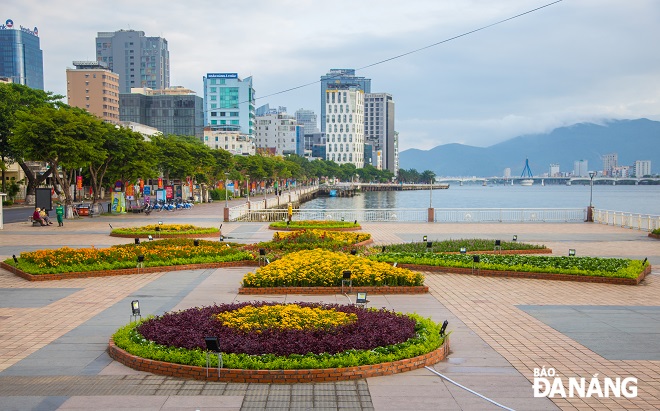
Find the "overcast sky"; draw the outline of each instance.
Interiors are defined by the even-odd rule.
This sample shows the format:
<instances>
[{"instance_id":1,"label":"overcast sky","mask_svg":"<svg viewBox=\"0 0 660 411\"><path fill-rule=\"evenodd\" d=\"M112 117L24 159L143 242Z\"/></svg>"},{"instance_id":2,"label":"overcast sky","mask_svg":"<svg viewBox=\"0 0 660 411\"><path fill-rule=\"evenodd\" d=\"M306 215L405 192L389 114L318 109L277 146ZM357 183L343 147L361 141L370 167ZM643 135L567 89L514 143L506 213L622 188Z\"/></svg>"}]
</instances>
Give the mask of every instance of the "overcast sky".
<instances>
[{"instance_id":1,"label":"overcast sky","mask_svg":"<svg viewBox=\"0 0 660 411\"><path fill-rule=\"evenodd\" d=\"M386 92L393 95L401 149L418 148L426 149L453 142L485 147L522 134L539 133L576 122L645 117L660 120L660 23L660 0L566 0L496 26L360 71L356 74L372 79L372 92ZM171 84L190 88L203 97L202 76L210 72L237 72L241 78L252 76L258 105L285 106L291 114L301 107L320 113L320 83L269 97L262 97L307 83L317 82L331 68L358 68L448 39L550 3L553 0L335 0L330 2L314 0L182 1L131 0L99 1L58 0L50 1L25 0L3 5L0 23L11 18L16 26L38 27L43 52L45 89L66 96L66 68L75 60L95 60L95 39L98 31L143 30L147 36L162 36L168 41L171 63Z\"/></svg>"}]
</instances>

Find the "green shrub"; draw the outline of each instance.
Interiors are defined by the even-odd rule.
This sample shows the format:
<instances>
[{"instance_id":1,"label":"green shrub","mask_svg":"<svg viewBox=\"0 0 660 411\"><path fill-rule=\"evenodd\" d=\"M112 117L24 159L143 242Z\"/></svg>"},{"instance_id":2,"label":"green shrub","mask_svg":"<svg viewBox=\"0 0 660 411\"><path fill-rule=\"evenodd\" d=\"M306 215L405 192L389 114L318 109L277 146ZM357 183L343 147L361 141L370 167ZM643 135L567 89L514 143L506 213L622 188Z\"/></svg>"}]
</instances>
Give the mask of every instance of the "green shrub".
<instances>
[{"instance_id":1,"label":"green shrub","mask_svg":"<svg viewBox=\"0 0 660 411\"><path fill-rule=\"evenodd\" d=\"M446 267L461 267L468 268L477 267L481 269L505 271L532 272L559 274L621 278L637 278L647 264L639 260L612 258L579 257L537 256L515 255L480 255L480 263L474 264L472 255L420 253L382 253L372 255L368 257L377 261L406 264L411 264Z\"/></svg>"},{"instance_id":2,"label":"green shrub","mask_svg":"<svg viewBox=\"0 0 660 411\"><path fill-rule=\"evenodd\" d=\"M315 220L304 220L298 221L292 220L288 225L286 221L282 222L274 222L270 224L270 228L295 229L316 229L339 228L358 228L361 226L355 222L343 221Z\"/></svg>"},{"instance_id":3,"label":"green shrub","mask_svg":"<svg viewBox=\"0 0 660 411\"><path fill-rule=\"evenodd\" d=\"M659 235L660 235L660 228L654 230L653 229L652 234Z\"/></svg>"},{"instance_id":4,"label":"green shrub","mask_svg":"<svg viewBox=\"0 0 660 411\"><path fill-rule=\"evenodd\" d=\"M436 241L432 242L431 252L436 253L460 252L461 248L465 248L467 252L480 251L492 251L495 247L495 240L483 239L449 239L451 240ZM396 252L411 253L428 251L426 242L416 242L414 243L406 243L387 245L385 251L392 252ZM546 249L546 246L519 242L507 241L501 241L500 245L502 250L529 250ZM383 246L370 249L370 253L379 252Z\"/></svg>"}]
</instances>

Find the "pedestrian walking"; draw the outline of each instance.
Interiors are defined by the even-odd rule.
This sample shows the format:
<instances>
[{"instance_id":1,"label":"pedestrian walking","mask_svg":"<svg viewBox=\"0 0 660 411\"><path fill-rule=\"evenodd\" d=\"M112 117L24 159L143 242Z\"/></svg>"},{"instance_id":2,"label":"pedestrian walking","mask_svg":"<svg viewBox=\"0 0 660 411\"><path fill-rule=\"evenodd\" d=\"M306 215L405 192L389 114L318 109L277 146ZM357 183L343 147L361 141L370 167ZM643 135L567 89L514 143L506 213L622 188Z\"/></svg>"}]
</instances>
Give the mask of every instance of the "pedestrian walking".
<instances>
[{"instance_id":1,"label":"pedestrian walking","mask_svg":"<svg viewBox=\"0 0 660 411\"><path fill-rule=\"evenodd\" d=\"M59 228L63 226L63 224L64 208L62 204L60 203L59 202L56 208L56 215Z\"/></svg>"}]
</instances>

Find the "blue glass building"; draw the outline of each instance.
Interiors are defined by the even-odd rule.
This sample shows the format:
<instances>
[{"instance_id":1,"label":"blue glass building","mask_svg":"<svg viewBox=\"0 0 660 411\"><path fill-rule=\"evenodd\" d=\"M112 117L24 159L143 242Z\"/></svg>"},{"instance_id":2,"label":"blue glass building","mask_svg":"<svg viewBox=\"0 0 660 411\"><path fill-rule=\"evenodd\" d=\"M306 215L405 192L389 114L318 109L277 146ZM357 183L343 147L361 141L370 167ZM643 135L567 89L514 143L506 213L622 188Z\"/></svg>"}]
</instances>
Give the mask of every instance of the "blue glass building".
<instances>
[{"instance_id":1,"label":"blue glass building","mask_svg":"<svg viewBox=\"0 0 660 411\"><path fill-rule=\"evenodd\" d=\"M35 89L44 90L43 67L43 54L40 48L40 41L37 27L31 28L20 26L16 27L11 19L7 19L4 24L0 24L0 77L6 77L10 79L15 83L22 84Z\"/></svg>"}]
</instances>

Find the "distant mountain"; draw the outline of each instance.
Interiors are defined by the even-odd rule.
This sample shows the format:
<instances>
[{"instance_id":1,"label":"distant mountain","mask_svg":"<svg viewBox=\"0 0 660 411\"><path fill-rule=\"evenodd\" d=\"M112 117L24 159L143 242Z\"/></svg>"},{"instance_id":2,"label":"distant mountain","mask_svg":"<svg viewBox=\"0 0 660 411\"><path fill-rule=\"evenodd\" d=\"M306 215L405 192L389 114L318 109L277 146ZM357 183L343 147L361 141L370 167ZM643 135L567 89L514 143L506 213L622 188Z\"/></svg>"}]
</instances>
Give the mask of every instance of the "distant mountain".
<instances>
[{"instance_id":1,"label":"distant mountain","mask_svg":"<svg viewBox=\"0 0 660 411\"><path fill-rule=\"evenodd\" d=\"M413 168L419 171L430 170L441 176L502 176L505 168L510 167L512 176L520 176L527 157L534 176L549 172L550 164L559 164L561 172L572 171L575 160L587 160L589 170L602 170L603 166L601 156L610 153L618 153L618 165L634 165L635 160L651 160L652 173L660 172L660 122L646 119L635 120L613 120L601 125L589 123L582 123L556 129L547 134L524 135L484 148L452 143L438 146L429 150L410 149L400 152L400 168L407 169Z\"/></svg>"}]
</instances>

